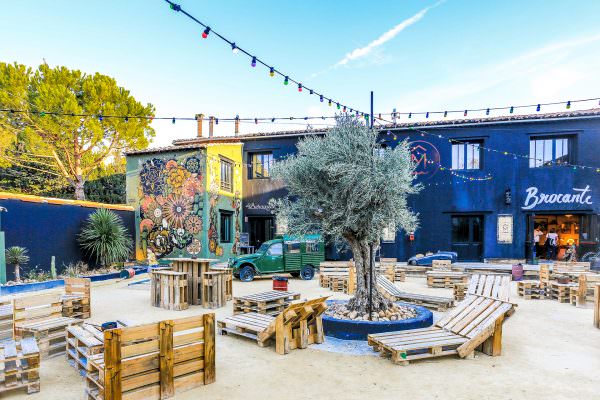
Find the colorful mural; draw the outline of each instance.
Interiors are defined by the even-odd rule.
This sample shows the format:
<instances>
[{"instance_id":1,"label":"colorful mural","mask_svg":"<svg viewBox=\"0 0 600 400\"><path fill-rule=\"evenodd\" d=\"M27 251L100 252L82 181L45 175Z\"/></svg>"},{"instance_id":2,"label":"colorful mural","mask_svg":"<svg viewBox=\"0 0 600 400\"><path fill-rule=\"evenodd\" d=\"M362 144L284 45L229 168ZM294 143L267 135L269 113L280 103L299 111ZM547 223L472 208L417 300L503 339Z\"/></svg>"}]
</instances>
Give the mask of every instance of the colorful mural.
<instances>
[{"instance_id":1,"label":"colorful mural","mask_svg":"<svg viewBox=\"0 0 600 400\"><path fill-rule=\"evenodd\" d=\"M139 225L141 246L144 255L149 250L158 258L162 258L177 249L186 251L191 254L199 254L202 249L202 243L199 237L202 231L203 190L202 162L198 156L190 156L181 160L152 158L142 162L139 175L140 179L140 221Z\"/></svg>"}]
</instances>

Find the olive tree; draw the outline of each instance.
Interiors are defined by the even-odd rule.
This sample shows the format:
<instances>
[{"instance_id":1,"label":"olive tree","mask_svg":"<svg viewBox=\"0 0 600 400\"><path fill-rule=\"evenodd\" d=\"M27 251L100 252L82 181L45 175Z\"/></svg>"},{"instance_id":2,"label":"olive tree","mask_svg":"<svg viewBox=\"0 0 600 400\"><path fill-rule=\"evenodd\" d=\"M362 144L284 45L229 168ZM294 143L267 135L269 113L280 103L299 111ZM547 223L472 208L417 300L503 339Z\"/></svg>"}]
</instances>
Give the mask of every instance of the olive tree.
<instances>
[{"instance_id":1,"label":"olive tree","mask_svg":"<svg viewBox=\"0 0 600 400\"><path fill-rule=\"evenodd\" d=\"M323 136L307 136L299 141L297 154L277 162L273 167L273 178L282 180L288 190L288 197L279 201L275 206L276 215L288 221L289 234L301 234L318 231L330 240L345 240L352 249L357 275L357 291L348 304L349 309L368 313L370 303L372 311L384 311L391 305L377 289L375 272L370 266L374 261L372 249L378 246L384 229L402 229L407 232L414 231L418 224L418 215L411 211L407 203L408 196L419 192L420 186L413 183L415 175L408 142L403 140L394 148L383 148L379 142L377 131L364 126L358 119L348 116L341 116L336 119L336 125Z\"/></svg>"}]
</instances>

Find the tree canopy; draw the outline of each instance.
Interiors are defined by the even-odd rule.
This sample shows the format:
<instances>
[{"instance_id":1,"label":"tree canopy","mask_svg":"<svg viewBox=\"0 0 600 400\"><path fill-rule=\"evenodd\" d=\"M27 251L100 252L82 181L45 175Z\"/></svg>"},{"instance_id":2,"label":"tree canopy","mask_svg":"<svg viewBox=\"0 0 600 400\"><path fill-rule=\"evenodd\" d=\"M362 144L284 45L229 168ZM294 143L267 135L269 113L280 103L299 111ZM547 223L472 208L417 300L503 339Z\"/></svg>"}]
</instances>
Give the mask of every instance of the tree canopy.
<instances>
[{"instance_id":1,"label":"tree canopy","mask_svg":"<svg viewBox=\"0 0 600 400\"><path fill-rule=\"evenodd\" d=\"M48 156L41 163L54 173L65 179L74 190L76 199L85 199L84 183L108 160L119 157L120 153L126 150L146 148L154 134L147 117L153 116L154 108L151 104L143 105L132 96L129 91L119 86L113 78L98 73L87 74L61 66L53 68L44 63L34 70L19 64L0 63L0 109L15 110L0 112L0 158L5 165L19 165L19 160L8 152L11 144L17 143L25 137L31 142L36 156ZM145 118L109 118L115 116L137 116ZM69 114L62 116L47 114L52 112Z\"/></svg>"}]
</instances>

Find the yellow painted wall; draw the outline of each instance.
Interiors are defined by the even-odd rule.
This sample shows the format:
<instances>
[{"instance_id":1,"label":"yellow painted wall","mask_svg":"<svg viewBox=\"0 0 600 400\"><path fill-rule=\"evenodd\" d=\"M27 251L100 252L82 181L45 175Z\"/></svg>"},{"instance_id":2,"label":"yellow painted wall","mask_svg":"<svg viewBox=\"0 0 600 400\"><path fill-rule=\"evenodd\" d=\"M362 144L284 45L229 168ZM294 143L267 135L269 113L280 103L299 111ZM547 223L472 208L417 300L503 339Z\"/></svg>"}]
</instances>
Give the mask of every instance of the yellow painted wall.
<instances>
[{"instance_id":1,"label":"yellow painted wall","mask_svg":"<svg viewBox=\"0 0 600 400\"><path fill-rule=\"evenodd\" d=\"M236 192L240 198L242 195L242 174L243 170L242 165L242 143L226 143L222 144L209 144L206 146L208 170L209 172L206 177L206 189L209 190L214 181L219 188L219 195L231 198ZM234 162L233 177L233 188L232 192L224 191L220 189L220 159L222 156Z\"/></svg>"}]
</instances>

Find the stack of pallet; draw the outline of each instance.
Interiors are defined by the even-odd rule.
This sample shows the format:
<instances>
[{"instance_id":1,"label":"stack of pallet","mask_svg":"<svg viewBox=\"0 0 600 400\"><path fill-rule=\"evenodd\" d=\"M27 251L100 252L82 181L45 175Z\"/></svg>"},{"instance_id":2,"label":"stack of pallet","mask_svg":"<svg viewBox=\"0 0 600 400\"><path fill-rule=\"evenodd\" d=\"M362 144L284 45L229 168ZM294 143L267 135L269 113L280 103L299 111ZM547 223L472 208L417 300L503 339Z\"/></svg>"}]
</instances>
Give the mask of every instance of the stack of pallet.
<instances>
[{"instance_id":1,"label":"stack of pallet","mask_svg":"<svg viewBox=\"0 0 600 400\"><path fill-rule=\"evenodd\" d=\"M539 265L539 277L540 287L543 291L544 290L548 287L552 277L551 275L550 264L544 263L540 264Z\"/></svg>"},{"instance_id":2,"label":"stack of pallet","mask_svg":"<svg viewBox=\"0 0 600 400\"><path fill-rule=\"evenodd\" d=\"M432 270L435 271L449 271L452 269L452 265L451 260L433 260L432 263Z\"/></svg>"},{"instance_id":3,"label":"stack of pallet","mask_svg":"<svg viewBox=\"0 0 600 400\"><path fill-rule=\"evenodd\" d=\"M375 267L378 274L384 276L389 280L393 282L395 279L396 274L395 271L395 263L379 262L381 263L377 263Z\"/></svg>"},{"instance_id":4,"label":"stack of pallet","mask_svg":"<svg viewBox=\"0 0 600 400\"><path fill-rule=\"evenodd\" d=\"M528 300L535 299L541 299L545 297L545 291L542 287L539 281L530 280L517 281L517 291L519 296L523 297Z\"/></svg>"},{"instance_id":5,"label":"stack of pallet","mask_svg":"<svg viewBox=\"0 0 600 400\"><path fill-rule=\"evenodd\" d=\"M26 337L33 337L36 339L40 352L42 358L46 358L59 355L64 354L66 350L66 335L65 331L68 326L82 324L84 320L62 316L62 303L60 299L61 295L57 293L48 294L19 298L14 299L14 317L15 339L19 340Z\"/></svg>"},{"instance_id":6,"label":"stack of pallet","mask_svg":"<svg viewBox=\"0 0 600 400\"><path fill-rule=\"evenodd\" d=\"M216 379L215 360L215 330L214 313L174 320L167 320L140 326L112 329L104 332L104 341L105 347L103 353L90 358L89 363L90 368L86 378L86 399L103 400L130 399L158 400L171 398L197 386L213 383Z\"/></svg>"},{"instance_id":7,"label":"stack of pallet","mask_svg":"<svg viewBox=\"0 0 600 400\"><path fill-rule=\"evenodd\" d=\"M0 299L0 342L13 338L13 307L11 299Z\"/></svg>"},{"instance_id":8,"label":"stack of pallet","mask_svg":"<svg viewBox=\"0 0 600 400\"><path fill-rule=\"evenodd\" d=\"M91 317L91 300L90 291L91 281L87 278L65 278L65 293L61 298L63 307L62 310L62 316L67 317L86 319Z\"/></svg>"},{"instance_id":9,"label":"stack of pallet","mask_svg":"<svg viewBox=\"0 0 600 400\"><path fill-rule=\"evenodd\" d=\"M400 264L395 266L395 270L397 271L401 271L403 272L405 276L422 277L424 276L426 272L431 270L431 267L427 266L426 266Z\"/></svg>"},{"instance_id":10,"label":"stack of pallet","mask_svg":"<svg viewBox=\"0 0 600 400\"><path fill-rule=\"evenodd\" d=\"M461 302L459 301L465 300L464 299L466 295L468 284L464 283L455 283L453 286L453 297L456 302Z\"/></svg>"},{"instance_id":11,"label":"stack of pallet","mask_svg":"<svg viewBox=\"0 0 600 400\"><path fill-rule=\"evenodd\" d=\"M5 392L26 388L28 394L35 393L40 391L39 373L40 357L40 353L34 338L25 338L19 341L8 340L0 343L0 397L4 397Z\"/></svg>"},{"instance_id":12,"label":"stack of pallet","mask_svg":"<svg viewBox=\"0 0 600 400\"><path fill-rule=\"evenodd\" d=\"M454 285L462 283L467 284L469 280L469 275L465 273L452 271L430 271L426 273L427 279L427 284L429 287L444 288L453 288Z\"/></svg>"},{"instance_id":13,"label":"stack of pallet","mask_svg":"<svg viewBox=\"0 0 600 400\"><path fill-rule=\"evenodd\" d=\"M354 263L350 261L345 261L341 262L320 262L320 268L319 283L321 287L328 288L333 291L343 292L349 294L353 294L356 290L356 273Z\"/></svg>"},{"instance_id":14,"label":"stack of pallet","mask_svg":"<svg viewBox=\"0 0 600 400\"><path fill-rule=\"evenodd\" d=\"M229 301L233 299L233 270L232 268L216 266L210 266L210 271L222 271L226 273L225 282L225 295L226 301Z\"/></svg>"},{"instance_id":15,"label":"stack of pallet","mask_svg":"<svg viewBox=\"0 0 600 400\"><path fill-rule=\"evenodd\" d=\"M594 302L594 288L597 283L600 283L600 274L592 272L585 273L581 273L578 278L578 285L570 288L570 301L572 305L577 306L584 306L588 302Z\"/></svg>"},{"instance_id":16,"label":"stack of pallet","mask_svg":"<svg viewBox=\"0 0 600 400\"><path fill-rule=\"evenodd\" d=\"M295 300L300 299L300 293L296 292L280 291L267 291L233 298L233 314L256 312L254 313L266 314L275 316L279 314L291 303Z\"/></svg>"},{"instance_id":17,"label":"stack of pallet","mask_svg":"<svg viewBox=\"0 0 600 400\"><path fill-rule=\"evenodd\" d=\"M226 294L228 275L229 275L227 271L222 271L210 270L212 271L205 272L202 277L202 307L210 309L225 307L227 299Z\"/></svg>"},{"instance_id":18,"label":"stack of pallet","mask_svg":"<svg viewBox=\"0 0 600 400\"><path fill-rule=\"evenodd\" d=\"M556 300L561 303L570 303L570 289L577 285L572 283L560 283L555 281L551 281L546 289L546 293L547 297L553 300Z\"/></svg>"}]
</instances>

